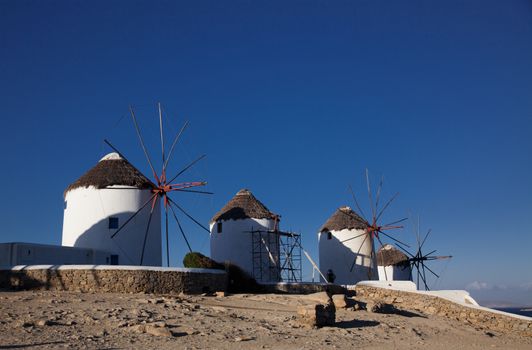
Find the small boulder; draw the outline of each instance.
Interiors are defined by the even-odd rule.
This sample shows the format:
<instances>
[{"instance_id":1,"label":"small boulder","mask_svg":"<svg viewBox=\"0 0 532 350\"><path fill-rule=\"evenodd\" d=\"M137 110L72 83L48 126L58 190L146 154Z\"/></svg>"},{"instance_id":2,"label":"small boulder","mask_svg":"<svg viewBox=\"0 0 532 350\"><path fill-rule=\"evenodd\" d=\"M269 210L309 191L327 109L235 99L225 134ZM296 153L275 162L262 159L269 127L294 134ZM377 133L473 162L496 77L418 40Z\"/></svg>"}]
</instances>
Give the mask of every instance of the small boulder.
<instances>
[{"instance_id":1,"label":"small boulder","mask_svg":"<svg viewBox=\"0 0 532 350\"><path fill-rule=\"evenodd\" d=\"M305 326L314 327L332 326L335 322L335 306L331 301L326 304L321 304L307 305L299 306L297 310L299 322Z\"/></svg>"},{"instance_id":2,"label":"small boulder","mask_svg":"<svg viewBox=\"0 0 532 350\"><path fill-rule=\"evenodd\" d=\"M145 326L145 333L156 336L169 337L173 336L172 332L167 328L165 327L158 327L155 325L149 324Z\"/></svg>"}]
</instances>

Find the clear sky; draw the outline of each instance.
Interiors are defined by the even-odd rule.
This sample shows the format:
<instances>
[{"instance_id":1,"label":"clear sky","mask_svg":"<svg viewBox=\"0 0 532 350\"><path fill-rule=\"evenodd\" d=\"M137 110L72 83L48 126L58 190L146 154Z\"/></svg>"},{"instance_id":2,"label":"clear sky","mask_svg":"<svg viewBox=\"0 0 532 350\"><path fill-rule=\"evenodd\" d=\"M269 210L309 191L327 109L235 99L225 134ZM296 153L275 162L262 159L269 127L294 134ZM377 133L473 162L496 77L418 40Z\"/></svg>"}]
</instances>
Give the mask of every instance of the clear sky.
<instances>
[{"instance_id":1,"label":"clear sky","mask_svg":"<svg viewBox=\"0 0 532 350\"><path fill-rule=\"evenodd\" d=\"M384 174L384 199L400 191L400 195L385 216L391 220L411 214L421 216L421 230L434 229L426 247L455 256L450 262L433 265L443 275L434 287L468 289L483 299L532 304L532 160L532 2L524 0L432 1L231 1L100 1L0 1L0 181L3 185L0 241L29 241L56 244L61 242L63 190L109 151L101 141L109 137L143 172L149 172L127 113L129 104L136 106L152 153L158 152L155 102L161 101L167 116L167 138L171 138L186 119L191 123L171 165L175 171L202 153L208 156L182 180L208 180L212 198L183 194L174 198L205 224L240 188L248 188L273 211L282 215L282 228L302 232L304 245L317 260L317 231L338 206L354 205L347 189L350 183L367 206L363 169L368 168L375 183ZM208 234L189 223L185 226L194 248L208 254ZM172 225L172 264L180 265L186 247ZM396 236L410 243L416 242L410 225ZM310 266L305 264L304 276L310 278Z\"/></svg>"}]
</instances>

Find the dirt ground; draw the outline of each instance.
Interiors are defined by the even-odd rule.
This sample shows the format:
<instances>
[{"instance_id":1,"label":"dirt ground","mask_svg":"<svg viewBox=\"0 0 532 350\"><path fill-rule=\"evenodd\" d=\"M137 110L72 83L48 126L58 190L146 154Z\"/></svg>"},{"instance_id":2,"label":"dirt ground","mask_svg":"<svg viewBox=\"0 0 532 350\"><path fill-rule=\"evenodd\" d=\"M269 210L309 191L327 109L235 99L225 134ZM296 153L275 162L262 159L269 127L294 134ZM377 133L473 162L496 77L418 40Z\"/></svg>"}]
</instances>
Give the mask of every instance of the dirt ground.
<instances>
[{"instance_id":1,"label":"dirt ground","mask_svg":"<svg viewBox=\"0 0 532 350\"><path fill-rule=\"evenodd\" d=\"M192 296L159 296L139 294L89 294L69 292L45 292L26 291L22 292L0 292L0 349L53 349L68 348L91 349L250 349L324 349L345 348L382 349L483 349L532 349L532 338L500 334L475 329L468 325L436 316L427 316L413 313L395 314L382 314L344 309L337 310L335 326L315 329L302 326L297 319L297 306L308 303L303 296L287 295L257 295L243 294L224 297Z\"/></svg>"}]
</instances>

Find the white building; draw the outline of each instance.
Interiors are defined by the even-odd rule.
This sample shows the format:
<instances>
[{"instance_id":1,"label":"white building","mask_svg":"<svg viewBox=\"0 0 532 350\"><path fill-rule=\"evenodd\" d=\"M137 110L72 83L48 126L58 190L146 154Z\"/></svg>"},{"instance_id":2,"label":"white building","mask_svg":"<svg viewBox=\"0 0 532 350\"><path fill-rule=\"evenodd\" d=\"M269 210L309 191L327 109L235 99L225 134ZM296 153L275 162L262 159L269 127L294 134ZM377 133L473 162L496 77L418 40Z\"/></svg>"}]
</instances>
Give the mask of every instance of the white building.
<instances>
[{"instance_id":1,"label":"white building","mask_svg":"<svg viewBox=\"0 0 532 350\"><path fill-rule=\"evenodd\" d=\"M363 219L350 208L346 206L338 209L327 221L320 230L318 235L319 247L319 267L321 272L332 282L329 276L334 275L334 283L348 285L352 285L362 280L370 280L375 279L377 275L373 242L373 238L366 231L367 226Z\"/></svg>"},{"instance_id":2,"label":"white building","mask_svg":"<svg viewBox=\"0 0 532 350\"><path fill-rule=\"evenodd\" d=\"M17 242L9 242L7 243L0 243L0 267L6 267L20 265L102 265L109 264L111 259L111 254L88 248L78 248L44 244Z\"/></svg>"},{"instance_id":3,"label":"white building","mask_svg":"<svg viewBox=\"0 0 532 350\"><path fill-rule=\"evenodd\" d=\"M131 265L161 266L162 262L161 250L161 217L159 200L153 207L153 214L148 231L147 227L152 207L150 199L153 195L152 190L155 186L152 182L145 177L126 160L122 158L116 153L110 153L100 160L98 164L91 169L68 187L65 192L65 200L62 246L88 248L111 253L110 264ZM147 202L150 202L113 237L111 236ZM142 263L141 258L143 246L145 247Z\"/></svg>"},{"instance_id":4,"label":"white building","mask_svg":"<svg viewBox=\"0 0 532 350\"><path fill-rule=\"evenodd\" d=\"M377 252L377 259L379 280L383 281L406 280L411 280L412 276L411 271L411 267L407 256L402 252L392 245L388 244L384 244Z\"/></svg>"},{"instance_id":5,"label":"white building","mask_svg":"<svg viewBox=\"0 0 532 350\"><path fill-rule=\"evenodd\" d=\"M241 189L210 221L210 246L212 259L221 263L229 262L240 267L259 282L276 282L280 280L279 252L280 248L279 235L275 232L278 224L279 216L271 212L246 189Z\"/></svg>"}]
</instances>

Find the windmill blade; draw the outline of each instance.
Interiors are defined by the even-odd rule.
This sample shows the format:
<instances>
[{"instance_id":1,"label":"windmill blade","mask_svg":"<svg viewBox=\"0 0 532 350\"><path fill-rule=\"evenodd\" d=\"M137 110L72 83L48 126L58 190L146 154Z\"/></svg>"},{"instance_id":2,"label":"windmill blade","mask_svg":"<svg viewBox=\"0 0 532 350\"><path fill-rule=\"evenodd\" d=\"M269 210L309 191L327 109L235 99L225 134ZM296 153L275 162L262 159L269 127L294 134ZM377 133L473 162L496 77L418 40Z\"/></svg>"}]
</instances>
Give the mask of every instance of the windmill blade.
<instances>
[{"instance_id":1,"label":"windmill blade","mask_svg":"<svg viewBox=\"0 0 532 350\"><path fill-rule=\"evenodd\" d=\"M211 195L215 194L212 192L204 191L194 190L180 189L176 189L173 191L180 192L186 192L193 193L206 194Z\"/></svg>"},{"instance_id":2,"label":"windmill blade","mask_svg":"<svg viewBox=\"0 0 532 350\"><path fill-rule=\"evenodd\" d=\"M366 235L360 245L353 262L350 268L350 272L352 272L357 260L358 255L360 252L360 250L363 245L365 241L369 235L365 233Z\"/></svg>"},{"instance_id":3,"label":"windmill blade","mask_svg":"<svg viewBox=\"0 0 532 350\"><path fill-rule=\"evenodd\" d=\"M438 250L434 250L424 255L424 257L428 257L429 256Z\"/></svg>"},{"instance_id":4,"label":"windmill blade","mask_svg":"<svg viewBox=\"0 0 532 350\"><path fill-rule=\"evenodd\" d=\"M378 211L379 202L382 189L383 184L384 176L381 176L381 181L380 179L379 185L377 189L376 198L375 210Z\"/></svg>"},{"instance_id":5,"label":"windmill blade","mask_svg":"<svg viewBox=\"0 0 532 350\"><path fill-rule=\"evenodd\" d=\"M166 240L166 247L167 263L167 267L169 267L170 266L169 261L169 243L168 224L168 206L166 203L165 208L165 222Z\"/></svg>"},{"instance_id":6,"label":"windmill blade","mask_svg":"<svg viewBox=\"0 0 532 350\"><path fill-rule=\"evenodd\" d=\"M381 246L381 250L382 249L384 245L381 240L379 236L376 236L377 239ZM383 268L385 276L385 280L388 281L386 269L386 266L383 266ZM377 270L378 272L378 267Z\"/></svg>"},{"instance_id":7,"label":"windmill blade","mask_svg":"<svg viewBox=\"0 0 532 350\"><path fill-rule=\"evenodd\" d=\"M175 179L186 171L199 161L206 157L206 155L204 154L196 159L188 165L176 175L169 181L167 182L169 183L173 182Z\"/></svg>"},{"instance_id":8,"label":"windmill blade","mask_svg":"<svg viewBox=\"0 0 532 350\"><path fill-rule=\"evenodd\" d=\"M150 211L150 215L148 221L145 233L143 244L141 253L140 264L142 267L144 257L145 249L146 244L150 226L153 215L153 212L156 204L159 198L158 195L155 199L155 200Z\"/></svg>"},{"instance_id":9,"label":"windmill blade","mask_svg":"<svg viewBox=\"0 0 532 350\"><path fill-rule=\"evenodd\" d=\"M376 211L373 205L373 200L370 183L369 176L369 172L367 168L366 169L366 178L368 194L369 201L371 210L372 210L372 221L373 223L377 221L376 216Z\"/></svg>"},{"instance_id":10,"label":"windmill blade","mask_svg":"<svg viewBox=\"0 0 532 350\"><path fill-rule=\"evenodd\" d=\"M426 256L427 260L440 260L449 259L453 257L453 256L448 255L450 256Z\"/></svg>"},{"instance_id":11,"label":"windmill blade","mask_svg":"<svg viewBox=\"0 0 532 350\"><path fill-rule=\"evenodd\" d=\"M168 163L170 159L175 146L179 139L181 135L184 131L188 125L189 123L187 120L176 136L169 151L165 162L163 166L163 170L166 170Z\"/></svg>"},{"instance_id":12,"label":"windmill blade","mask_svg":"<svg viewBox=\"0 0 532 350\"><path fill-rule=\"evenodd\" d=\"M420 272L419 263L416 264L417 276L417 287L419 291Z\"/></svg>"},{"instance_id":13,"label":"windmill blade","mask_svg":"<svg viewBox=\"0 0 532 350\"><path fill-rule=\"evenodd\" d=\"M430 290L427 283L426 278L425 269L425 265L423 264L421 264L422 268L422 272L423 271L421 276L425 286L425 290Z\"/></svg>"},{"instance_id":14,"label":"windmill blade","mask_svg":"<svg viewBox=\"0 0 532 350\"><path fill-rule=\"evenodd\" d=\"M420 250L422 248L425 242L432 230L430 229L429 229L422 242L420 246Z\"/></svg>"},{"instance_id":15,"label":"windmill blade","mask_svg":"<svg viewBox=\"0 0 532 350\"><path fill-rule=\"evenodd\" d=\"M121 152L106 139L104 139L104 142L112 149L117 153L119 154L119 156L131 164L131 162L126 158L122 152ZM140 174L146 178L148 178L148 177L144 175L141 171L137 169L137 170Z\"/></svg>"},{"instance_id":16,"label":"windmill blade","mask_svg":"<svg viewBox=\"0 0 532 350\"><path fill-rule=\"evenodd\" d=\"M412 257L408 260L412 260L410 259L415 257L415 256L407 250L398 245L399 250L400 249L409 256Z\"/></svg>"},{"instance_id":17,"label":"windmill blade","mask_svg":"<svg viewBox=\"0 0 532 350\"><path fill-rule=\"evenodd\" d=\"M160 133L161 146L162 156L162 161L163 169L164 171L165 157L164 139L163 130L163 126L162 115L161 104L159 101L158 104L159 119ZM162 173L161 176L164 176Z\"/></svg>"},{"instance_id":18,"label":"windmill blade","mask_svg":"<svg viewBox=\"0 0 532 350\"><path fill-rule=\"evenodd\" d=\"M132 118L135 128L137 134L142 148L146 157L146 158L153 173L155 178L159 181L159 178L156 173L146 148L141 134L139 126L138 126L134 111L133 110L132 106L130 105L129 107Z\"/></svg>"},{"instance_id":19,"label":"windmill blade","mask_svg":"<svg viewBox=\"0 0 532 350\"><path fill-rule=\"evenodd\" d=\"M395 199L399 194L400 193L396 193L395 195L391 197L391 198L385 205L381 210L377 216L376 220L378 221L384 212L388 207Z\"/></svg>"},{"instance_id":20,"label":"windmill blade","mask_svg":"<svg viewBox=\"0 0 532 350\"><path fill-rule=\"evenodd\" d=\"M357 235L346 239L342 241L339 241L342 243L352 240L367 234L367 232L363 232L363 233Z\"/></svg>"},{"instance_id":21,"label":"windmill blade","mask_svg":"<svg viewBox=\"0 0 532 350\"><path fill-rule=\"evenodd\" d=\"M410 246L400 241L388 234L383 231L379 230L378 232L381 234L382 234L396 242L396 243L404 246L410 248Z\"/></svg>"},{"instance_id":22,"label":"windmill blade","mask_svg":"<svg viewBox=\"0 0 532 350\"><path fill-rule=\"evenodd\" d=\"M192 252L192 250L188 240L181 225L173 208L169 202L169 206L175 219L181 233L188 247L190 252Z\"/></svg>"},{"instance_id":23,"label":"windmill blade","mask_svg":"<svg viewBox=\"0 0 532 350\"><path fill-rule=\"evenodd\" d=\"M417 222L417 226L415 226L416 232L416 236L418 247L418 251L421 251L421 246L420 229L420 218L418 214Z\"/></svg>"},{"instance_id":24,"label":"windmill blade","mask_svg":"<svg viewBox=\"0 0 532 350\"><path fill-rule=\"evenodd\" d=\"M349 185L349 189L350 191L356 206L359 212L359 213L366 222L368 222L368 221L365 214L364 213L357 200L353 190L351 186L352 185Z\"/></svg>"},{"instance_id":25,"label":"windmill blade","mask_svg":"<svg viewBox=\"0 0 532 350\"><path fill-rule=\"evenodd\" d=\"M180 206L168 196L167 197L169 201L169 202L176 206L178 209L190 219L203 229L209 233L210 233L210 230L204 226L195 219L189 214Z\"/></svg>"},{"instance_id":26,"label":"windmill blade","mask_svg":"<svg viewBox=\"0 0 532 350\"><path fill-rule=\"evenodd\" d=\"M422 261L422 265L437 278L441 277L432 270L425 264Z\"/></svg>"},{"instance_id":27,"label":"windmill blade","mask_svg":"<svg viewBox=\"0 0 532 350\"><path fill-rule=\"evenodd\" d=\"M372 250L370 254L370 265L368 269L368 280L372 280L372 262L373 262L375 253L373 249ZM378 267L377 269L377 278L378 276ZM387 281L387 278L386 279Z\"/></svg>"},{"instance_id":28,"label":"windmill blade","mask_svg":"<svg viewBox=\"0 0 532 350\"><path fill-rule=\"evenodd\" d=\"M387 226L394 225L405 221L409 219L406 216L405 218L398 220L384 225L382 225L386 227Z\"/></svg>"},{"instance_id":29,"label":"windmill blade","mask_svg":"<svg viewBox=\"0 0 532 350\"><path fill-rule=\"evenodd\" d=\"M143 209L157 196L157 193L155 193L145 203L130 217L118 228L116 232L114 232L111 236L111 238L114 238L130 221Z\"/></svg>"}]
</instances>

